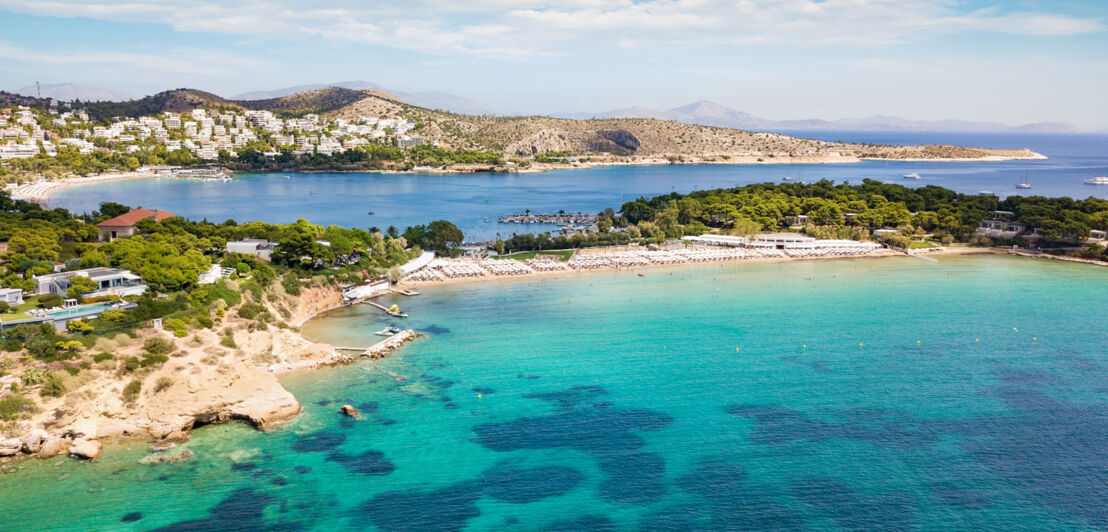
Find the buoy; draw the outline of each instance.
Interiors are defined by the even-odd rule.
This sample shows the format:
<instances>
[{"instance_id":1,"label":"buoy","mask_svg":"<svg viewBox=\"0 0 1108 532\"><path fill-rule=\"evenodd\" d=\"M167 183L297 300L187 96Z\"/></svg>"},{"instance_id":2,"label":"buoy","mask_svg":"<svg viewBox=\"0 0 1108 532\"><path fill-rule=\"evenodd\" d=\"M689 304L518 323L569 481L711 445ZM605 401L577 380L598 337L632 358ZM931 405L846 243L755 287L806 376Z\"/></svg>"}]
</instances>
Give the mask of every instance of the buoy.
<instances>
[{"instance_id":1,"label":"buoy","mask_svg":"<svg viewBox=\"0 0 1108 532\"><path fill-rule=\"evenodd\" d=\"M806 344L802 345L802 348L805 349L806 349Z\"/></svg>"},{"instance_id":2,"label":"buoy","mask_svg":"<svg viewBox=\"0 0 1108 532\"><path fill-rule=\"evenodd\" d=\"M1037 337L1033 337L1033 341L1037 341Z\"/></svg>"},{"instance_id":3,"label":"buoy","mask_svg":"<svg viewBox=\"0 0 1108 532\"><path fill-rule=\"evenodd\" d=\"M918 340L916 341L917 345L920 345L921 342Z\"/></svg>"},{"instance_id":4,"label":"buoy","mask_svg":"<svg viewBox=\"0 0 1108 532\"><path fill-rule=\"evenodd\" d=\"M666 348L666 346L663 346L664 351Z\"/></svg>"},{"instance_id":5,"label":"buoy","mask_svg":"<svg viewBox=\"0 0 1108 532\"><path fill-rule=\"evenodd\" d=\"M975 343L979 343L979 339L975 339Z\"/></svg>"},{"instance_id":6,"label":"buoy","mask_svg":"<svg viewBox=\"0 0 1108 532\"><path fill-rule=\"evenodd\" d=\"M479 401L480 400L482 399L482 395L480 394L478 394Z\"/></svg>"},{"instance_id":7,"label":"buoy","mask_svg":"<svg viewBox=\"0 0 1108 532\"><path fill-rule=\"evenodd\" d=\"M1018 332L1018 328L1014 327L1013 326L1013 331Z\"/></svg>"},{"instance_id":8,"label":"buoy","mask_svg":"<svg viewBox=\"0 0 1108 532\"><path fill-rule=\"evenodd\" d=\"M864 347L864 343L859 343L859 347Z\"/></svg>"},{"instance_id":9,"label":"buoy","mask_svg":"<svg viewBox=\"0 0 1108 532\"><path fill-rule=\"evenodd\" d=\"M735 349L736 352L739 352L740 350L739 346L738 348L737 346Z\"/></svg>"}]
</instances>

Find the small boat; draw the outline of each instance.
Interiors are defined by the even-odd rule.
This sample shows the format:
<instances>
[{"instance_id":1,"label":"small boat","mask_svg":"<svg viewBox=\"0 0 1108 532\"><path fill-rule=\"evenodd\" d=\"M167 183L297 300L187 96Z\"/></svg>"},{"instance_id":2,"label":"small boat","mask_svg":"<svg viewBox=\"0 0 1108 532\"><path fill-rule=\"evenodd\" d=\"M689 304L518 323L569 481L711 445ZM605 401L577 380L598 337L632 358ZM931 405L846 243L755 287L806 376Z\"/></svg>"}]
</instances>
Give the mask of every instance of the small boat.
<instances>
[{"instance_id":1,"label":"small boat","mask_svg":"<svg viewBox=\"0 0 1108 532\"><path fill-rule=\"evenodd\" d=\"M642 277L644 277L644 274L640 273L638 273L637 276Z\"/></svg>"},{"instance_id":2,"label":"small boat","mask_svg":"<svg viewBox=\"0 0 1108 532\"><path fill-rule=\"evenodd\" d=\"M1108 176L1096 176L1094 172L1094 177L1083 180L1085 184L1094 185L1108 185Z\"/></svg>"},{"instance_id":3,"label":"small boat","mask_svg":"<svg viewBox=\"0 0 1108 532\"><path fill-rule=\"evenodd\" d=\"M286 175L282 177L284 177L284 179L291 179L291 176L287 175Z\"/></svg>"},{"instance_id":4,"label":"small boat","mask_svg":"<svg viewBox=\"0 0 1108 532\"><path fill-rule=\"evenodd\" d=\"M400 310L400 309L397 305L393 305L387 309L387 313L394 317L406 318L408 315Z\"/></svg>"},{"instance_id":5,"label":"small boat","mask_svg":"<svg viewBox=\"0 0 1108 532\"><path fill-rule=\"evenodd\" d=\"M914 173L904 174L903 177L907 179L921 179L920 175L918 173L912 172Z\"/></svg>"},{"instance_id":6,"label":"small boat","mask_svg":"<svg viewBox=\"0 0 1108 532\"><path fill-rule=\"evenodd\" d=\"M789 181L793 179L791 176L786 176L782 179L785 181Z\"/></svg>"},{"instance_id":7,"label":"small boat","mask_svg":"<svg viewBox=\"0 0 1108 532\"><path fill-rule=\"evenodd\" d=\"M1032 185L1029 183L1020 183L1016 185L1017 190L1018 189L1031 189Z\"/></svg>"},{"instance_id":8,"label":"small boat","mask_svg":"<svg viewBox=\"0 0 1108 532\"><path fill-rule=\"evenodd\" d=\"M884 184L894 184L894 181L890 179L886 179L881 182Z\"/></svg>"},{"instance_id":9,"label":"small boat","mask_svg":"<svg viewBox=\"0 0 1108 532\"><path fill-rule=\"evenodd\" d=\"M402 332L401 328L394 324L390 324L389 326L381 330L373 333L380 336L391 336Z\"/></svg>"},{"instance_id":10,"label":"small boat","mask_svg":"<svg viewBox=\"0 0 1108 532\"><path fill-rule=\"evenodd\" d=\"M995 195L993 191L991 190L982 190L978 192L979 195L984 196L990 196Z\"/></svg>"},{"instance_id":11,"label":"small boat","mask_svg":"<svg viewBox=\"0 0 1108 532\"><path fill-rule=\"evenodd\" d=\"M370 210L366 212L368 213L366 214L370 215L374 215L375 213L374 211Z\"/></svg>"}]
</instances>

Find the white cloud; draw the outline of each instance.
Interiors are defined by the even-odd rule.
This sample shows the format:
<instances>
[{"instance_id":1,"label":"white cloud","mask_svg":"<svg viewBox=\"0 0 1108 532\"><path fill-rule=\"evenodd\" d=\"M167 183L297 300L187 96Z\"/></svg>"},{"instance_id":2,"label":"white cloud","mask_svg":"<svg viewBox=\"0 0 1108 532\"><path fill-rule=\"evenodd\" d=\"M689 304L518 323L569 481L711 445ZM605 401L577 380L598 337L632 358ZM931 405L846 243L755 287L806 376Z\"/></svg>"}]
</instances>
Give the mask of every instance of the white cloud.
<instances>
[{"instance_id":1,"label":"white cloud","mask_svg":"<svg viewBox=\"0 0 1108 532\"><path fill-rule=\"evenodd\" d=\"M645 0L567 0L563 2L494 0L413 0L397 3L321 0L310 3L295 0L245 1L198 0L190 2L43 0L0 0L0 9L42 15L162 23L184 32L212 32L238 35L287 37L306 36L434 54L513 59L572 52L606 46L649 48L653 47L734 46L751 44L813 46L832 44L875 46L905 42L958 32L994 32L1028 36L1050 36L1088 34L1105 30L1102 21L1049 13L992 9L965 11L957 0Z\"/></svg>"},{"instance_id":2,"label":"white cloud","mask_svg":"<svg viewBox=\"0 0 1108 532\"><path fill-rule=\"evenodd\" d=\"M79 66L108 64L118 67L126 67L138 69L148 72L157 72L194 75L229 75L243 68L268 68L272 66L265 62L202 49L175 49L168 55L78 50L43 52L0 43L0 59L51 65Z\"/></svg>"}]
</instances>

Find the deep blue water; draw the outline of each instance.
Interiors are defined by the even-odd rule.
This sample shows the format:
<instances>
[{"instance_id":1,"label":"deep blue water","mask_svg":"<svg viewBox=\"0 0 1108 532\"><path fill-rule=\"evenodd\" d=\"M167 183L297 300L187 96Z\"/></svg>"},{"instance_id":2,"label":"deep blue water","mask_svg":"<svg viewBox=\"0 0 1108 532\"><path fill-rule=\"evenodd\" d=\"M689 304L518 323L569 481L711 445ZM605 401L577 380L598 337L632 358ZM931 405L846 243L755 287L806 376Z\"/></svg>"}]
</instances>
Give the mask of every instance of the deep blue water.
<instances>
[{"instance_id":1,"label":"deep blue water","mask_svg":"<svg viewBox=\"0 0 1108 532\"><path fill-rule=\"evenodd\" d=\"M1047 160L990 163L896 162L870 161L854 164L822 165L697 165L610 167L528 174L418 175L374 174L244 174L227 184L171 180L139 180L69 188L55 193L49 205L81 212L93 210L104 200L161 209L194 219L287 222L303 217L316 224L336 224L351 227L405 227L443 218L455 222L470 241L492 239L497 235L548 230L552 227L497 224L497 217L527 209L536 212L577 211L596 212L644 196L783 180L787 175L795 180L814 181L825 178L859 184L863 178L890 179L908 186L938 185L969 194L988 189L1001 196L1017 193L1015 185L1025 178L1035 186L1028 193L1047 196L1108 197L1108 188L1085 185L1082 180L1095 174L1108 176L1108 135L1049 135L868 132L792 132L798 135L829 140L901 144L937 143L998 148L1031 148L1051 158ZM913 171L923 177L917 181L900 177Z\"/></svg>"}]
</instances>

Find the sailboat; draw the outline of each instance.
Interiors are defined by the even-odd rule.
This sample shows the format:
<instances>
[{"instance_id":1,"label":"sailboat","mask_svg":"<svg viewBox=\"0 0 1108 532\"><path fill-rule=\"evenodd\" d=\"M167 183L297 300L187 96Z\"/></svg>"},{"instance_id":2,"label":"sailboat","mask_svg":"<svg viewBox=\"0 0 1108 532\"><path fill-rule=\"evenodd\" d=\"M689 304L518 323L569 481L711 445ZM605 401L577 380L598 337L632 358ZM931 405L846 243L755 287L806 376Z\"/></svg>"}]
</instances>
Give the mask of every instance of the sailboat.
<instances>
[{"instance_id":1,"label":"sailboat","mask_svg":"<svg viewBox=\"0 0 1108 532\"><path fill-rule=\"evenodd\" d=\"M1016 186L1017 189L1029 189L1033 188L1031 183L1027 181L1026 176L1024 176L1020 183L1019 182Z\"/></svg>"}]
</instances>

